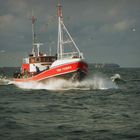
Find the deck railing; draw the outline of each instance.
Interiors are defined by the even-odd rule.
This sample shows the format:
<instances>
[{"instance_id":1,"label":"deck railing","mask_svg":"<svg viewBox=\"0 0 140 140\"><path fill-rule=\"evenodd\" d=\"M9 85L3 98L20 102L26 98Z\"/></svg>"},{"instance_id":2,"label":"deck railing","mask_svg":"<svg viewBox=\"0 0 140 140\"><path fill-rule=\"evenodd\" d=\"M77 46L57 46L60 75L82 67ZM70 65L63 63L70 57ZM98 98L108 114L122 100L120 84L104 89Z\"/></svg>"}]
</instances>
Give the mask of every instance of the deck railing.
<instances>
[{"instance_id":1,"label":"deck railing","mask_svg":"<svg viewBox=\"0 0 140 140\"><path fill-rule=\"evenodd\" d=\"M61 55L60 53L58 56L59 59L63 59L72 58L83 58L83 53L74 52L70 52L68 53L64 53Z\"/></svg>"}]
</instances>

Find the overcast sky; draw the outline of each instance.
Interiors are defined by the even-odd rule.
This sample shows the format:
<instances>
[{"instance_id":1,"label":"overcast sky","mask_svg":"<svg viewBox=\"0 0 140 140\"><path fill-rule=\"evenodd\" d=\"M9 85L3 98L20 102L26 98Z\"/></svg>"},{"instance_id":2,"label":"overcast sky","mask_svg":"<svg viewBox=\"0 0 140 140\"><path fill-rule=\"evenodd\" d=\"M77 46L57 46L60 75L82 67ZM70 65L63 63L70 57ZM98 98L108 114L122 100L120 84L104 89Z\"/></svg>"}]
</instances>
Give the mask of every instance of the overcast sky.
<instances>
[{"instance_id":1,"label":"overcast sky","mask_svg":"<svg viewBox=\"0 0 140 140\"><path fill-rule=\"evenodd\" d=\"M86 60L91 63L116 63L124 67L140 67L140 0L62 0L63 10L64 22L79 48L83 53ZM49 47L51 46L52 50L56 51L57 39L57 21L56 12L57 0L0 0L0 66L20 66L22 62L22 57L26 57L30 53L32 48L31 25L31 21L30 21L32 10L33 8L34 14L37 18L36 29L38 40L45 44L41 48L45 51L49 51Z\"/></svg>"}]
</instances>

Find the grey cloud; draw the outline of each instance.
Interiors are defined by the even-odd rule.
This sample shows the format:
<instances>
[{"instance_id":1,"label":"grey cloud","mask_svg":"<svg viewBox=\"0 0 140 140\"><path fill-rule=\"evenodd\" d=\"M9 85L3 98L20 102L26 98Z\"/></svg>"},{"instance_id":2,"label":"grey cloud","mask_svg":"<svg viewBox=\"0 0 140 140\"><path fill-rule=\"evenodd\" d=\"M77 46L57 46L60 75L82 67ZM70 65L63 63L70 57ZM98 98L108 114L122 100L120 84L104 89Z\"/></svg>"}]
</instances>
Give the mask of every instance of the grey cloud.
<instances>
[{"instance_id":1,"label":"grey cloud","mask_svg":"<svg viewBox=\"0 0 140 140\"><path fill-rule=\"evenodd\" d=\"M140 18L139 14L140 12L140 0L62 0L63 6L63 14L65 23L77 44L83 52L86 59L90 62L115 62L120 64L123 66L140 66L140 63L137 61L139 58L138 52L140 52L140 36L140 32L139 28ZM0 46L0 50L4 50L13 57L15 51L16 59L20 56L24 56L24 51L28 53L31 49L31 21L29 20L32 14L32 9L34 9L34 14L37 18L37 22L36 27L37 35L39 40L44 43L43 50L46 50L46 46L50 45L53 40L55 42L54 47L57 43L57 21L56 12L57 0L0 0L0 40L1 44ZM9 61L3 53L0 54L1 55L6 58L6 65L9 65ZM12 64L15 65L16 64L13 60ZM118 52L119 56L114 53ZM120 61L123 59L125 61ZM0 60L0 64L2 63Z\"/></svg>"}]
</instances>

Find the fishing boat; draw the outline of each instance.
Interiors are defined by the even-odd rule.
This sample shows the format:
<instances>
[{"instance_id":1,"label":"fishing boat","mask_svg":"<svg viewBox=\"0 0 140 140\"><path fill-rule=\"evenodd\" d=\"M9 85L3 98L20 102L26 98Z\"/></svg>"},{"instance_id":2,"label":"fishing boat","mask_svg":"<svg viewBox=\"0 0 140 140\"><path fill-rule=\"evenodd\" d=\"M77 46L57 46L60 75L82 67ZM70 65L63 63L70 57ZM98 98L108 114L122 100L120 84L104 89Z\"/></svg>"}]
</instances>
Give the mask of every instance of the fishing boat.
<instances>
[{"instance_id":1,"label":"fishing boat","mask_svg":"<svg viewBox=\"0 0 140 140\"><path fill-rule=\"evenodd\" d=\"M35 36L35 32L34 27L36 20L35 16L32 16L32 51L27 58L23 58L23 64L22 64L20 72L18 72L14 73L13 77L15 82L32 82L34 81L41 82L45 81L49 79L58 78L70 80L76 80L80 81L83 80L88 73L88 65L84 60L83 54L80 51L69 32L66 27L63 21L62 11L62 7L60 3L59 3L57 8L58 24L58 35L57 50L56 55L47 55L46 53L42 53L40 50L40 46L44 44L41 43L36 41Z\"/></svg>"}]
</instances>

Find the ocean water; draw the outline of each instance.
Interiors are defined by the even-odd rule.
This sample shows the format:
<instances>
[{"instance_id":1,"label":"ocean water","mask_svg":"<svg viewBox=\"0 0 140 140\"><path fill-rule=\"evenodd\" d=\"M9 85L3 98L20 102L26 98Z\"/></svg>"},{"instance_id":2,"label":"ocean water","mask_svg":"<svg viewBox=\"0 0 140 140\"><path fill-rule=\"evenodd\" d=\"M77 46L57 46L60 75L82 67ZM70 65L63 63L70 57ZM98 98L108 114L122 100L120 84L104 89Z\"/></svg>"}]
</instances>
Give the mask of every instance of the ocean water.
<instances>
[{"instance_id":1,"label":"ocean water","mask_svg":"<svg viewBox=\"0 0 140 140\"><path fill-rule=\"evenodd\" d=\"M42 84L35 83L21 84L12 84L10 79L13 72L13 68L0 68L0 75L6 75L8 80L1 80L0 83L0 140L139 140L140 138L140 68L122 68L110 69L112 68L104 69L94 69L91 65L90 70L90 76L81 83L77 82L75 83L62 80L57 80ZM116 84L111 81L110 77L117 73L119 74L125 82Z\"/></svg>"}]
</instances>

